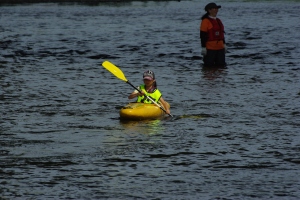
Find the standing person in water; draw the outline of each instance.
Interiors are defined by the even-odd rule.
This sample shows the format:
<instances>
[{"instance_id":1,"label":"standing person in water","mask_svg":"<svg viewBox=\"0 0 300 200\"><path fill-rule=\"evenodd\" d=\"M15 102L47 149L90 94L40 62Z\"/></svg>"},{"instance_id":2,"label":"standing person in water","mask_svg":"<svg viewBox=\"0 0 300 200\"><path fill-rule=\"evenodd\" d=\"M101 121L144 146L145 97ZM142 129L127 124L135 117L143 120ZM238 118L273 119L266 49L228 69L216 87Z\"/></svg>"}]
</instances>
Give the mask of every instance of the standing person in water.
<instances>
[{"instance_id":1,"label":"standing person in water","mask_svg":"<svg viewBox=\"0 0 300 200\"><path fill-rule=\"evenodd\" d=\"M221 20L217 17L218 9L222 7L214 3L210 3L205 6L206 15L205 13L201 18L200 33L201 45L202 49L201 54L203 55L204 67L225 67L226 65L225 59L226 47L224 33L224 27Z\"/></svg>"},{"instance_id":2,"label":"standing person in water","mask_svg":"<svg viewBox=\"0 0 300 200\"><path fill-rule=\"evenodd\" d=\"M162 105L166 111L167 114L170 114L170 110L168 104L163 98L161 93L157 88L157 81L156 83L154 72L150 70L148 70L143 73L143 78L144 84L143 84L139 86L139 91L140 89L142 93L138 93L140 92L136 90L129 95L128 98L128 99L132 99L136 97L137 97L137 102L148 103L154 103L148 99L145 95L152 99L156 102Z\"/></svg>"}]
</instances>

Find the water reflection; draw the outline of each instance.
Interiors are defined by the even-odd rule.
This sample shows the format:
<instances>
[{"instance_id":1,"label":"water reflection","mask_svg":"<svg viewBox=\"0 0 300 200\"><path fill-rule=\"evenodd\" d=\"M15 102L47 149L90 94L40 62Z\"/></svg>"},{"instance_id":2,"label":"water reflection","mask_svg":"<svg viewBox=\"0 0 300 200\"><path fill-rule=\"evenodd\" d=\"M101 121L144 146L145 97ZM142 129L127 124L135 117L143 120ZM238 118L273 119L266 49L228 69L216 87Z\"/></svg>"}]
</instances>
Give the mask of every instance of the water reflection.
<instances>
[{"instance_id":1,"label":"water reflection","mask_svg":"<svg viewBox=\"0 0 300 200\"><path fill-rule=\"evenodd\" d=\"M202 70L203 78L207 79L208 80L213 80L215 79L224 77L227 73L227 67L204 67L203 65Z\"/></svg>"},{"instance_id":2,"label":"water reflection","mask_svg":"<svg viewBox=\"0 0 300 200\"><path fill-rule=\"evenodd\" d=\"M151 135L155 135L163 133L164 129L162 122L160 119L156 119L156 120L130 121L120 120L120 124L125 128L125 133L128 135L132 135L132 136L140 134Z\"/></svg>"}]
</instances>

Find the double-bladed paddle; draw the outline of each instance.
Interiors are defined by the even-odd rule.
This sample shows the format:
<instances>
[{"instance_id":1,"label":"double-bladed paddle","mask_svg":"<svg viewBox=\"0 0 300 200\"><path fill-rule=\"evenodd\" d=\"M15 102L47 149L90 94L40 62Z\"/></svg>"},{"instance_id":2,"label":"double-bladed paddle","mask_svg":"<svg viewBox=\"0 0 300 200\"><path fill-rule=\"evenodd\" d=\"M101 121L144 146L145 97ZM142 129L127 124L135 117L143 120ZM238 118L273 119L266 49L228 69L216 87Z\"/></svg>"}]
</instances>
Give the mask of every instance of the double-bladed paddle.
<instances>
[{"instance_id":1,"label":"double-bladed paddle","mask_svg":"<svg viewBox=\"0 0 300 200\"><path fill-rule=\"evenodd\" d=\"M110 62L108 61L104 61L101 65L113 74L118 78L124 81L130 85L134 88L141 93L143 92L129 82L126 78L123 72L116 66ZM156 105L167 114L172 117L174 116L172 115L167 113L165 109L160 105L148 96L144 94L146 97L148 99L153 103Z\"/></svg>"}]
</instances>

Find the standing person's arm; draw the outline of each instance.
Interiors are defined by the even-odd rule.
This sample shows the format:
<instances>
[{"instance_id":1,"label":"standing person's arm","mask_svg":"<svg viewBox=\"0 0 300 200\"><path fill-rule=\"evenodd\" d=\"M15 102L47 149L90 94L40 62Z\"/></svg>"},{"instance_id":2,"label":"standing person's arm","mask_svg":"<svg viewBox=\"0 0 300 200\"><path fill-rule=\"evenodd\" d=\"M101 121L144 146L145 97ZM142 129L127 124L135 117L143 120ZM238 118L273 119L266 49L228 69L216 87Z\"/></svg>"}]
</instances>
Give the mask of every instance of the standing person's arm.
<instances>
[{"instance_id":1,"label":"standing person's arm","mask_svg":"<svg viewBox=\"0 0 300 200\"><path fill-rule=\"evenodd\" d=\"M208 39L208 33L203 31L200 31L201 45L201 47L205 48L206 47L206 43Z\"/></svg>"},{"instance_id":2,"label":"standing person's arm","mask_svg":"<svg viewBox=\"0 0 300 200\"><path fill-rule=\"evenodd\" d=\"M200 30L200 36L202 51L201 49L201 54L205 56L207 52L206 45L206 44L208 40L207 24L206 21L208 19L203 19L201 23Z\"/></svg>"}]
</instances>

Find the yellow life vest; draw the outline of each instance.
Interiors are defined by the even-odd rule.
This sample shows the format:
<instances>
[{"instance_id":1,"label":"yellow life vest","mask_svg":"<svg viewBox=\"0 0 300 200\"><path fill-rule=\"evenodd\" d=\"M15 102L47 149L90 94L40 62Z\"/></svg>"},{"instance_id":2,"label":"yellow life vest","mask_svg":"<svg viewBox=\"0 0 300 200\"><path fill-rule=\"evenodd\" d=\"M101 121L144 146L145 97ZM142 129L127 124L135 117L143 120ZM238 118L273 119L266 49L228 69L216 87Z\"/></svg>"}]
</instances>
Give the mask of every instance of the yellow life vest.
<instances>
[{"instance_id":1,"label":"yellow life vest","mask_svg":"<svg viewBox=\"0 0 300 200\"><path fill-rule=\"evenodd\" d=\"M160 91L157 89L155 89L152 93L148 93L145 88L145 85L140 85L139 89L145 93L143 94L145 94L150 98L156 102L160 102L159 101L162 95ZM149 104L154 103L150 100L145 96L138 96L137 102L146 103L147 103Z\"/></svg>"}]
</instances>

